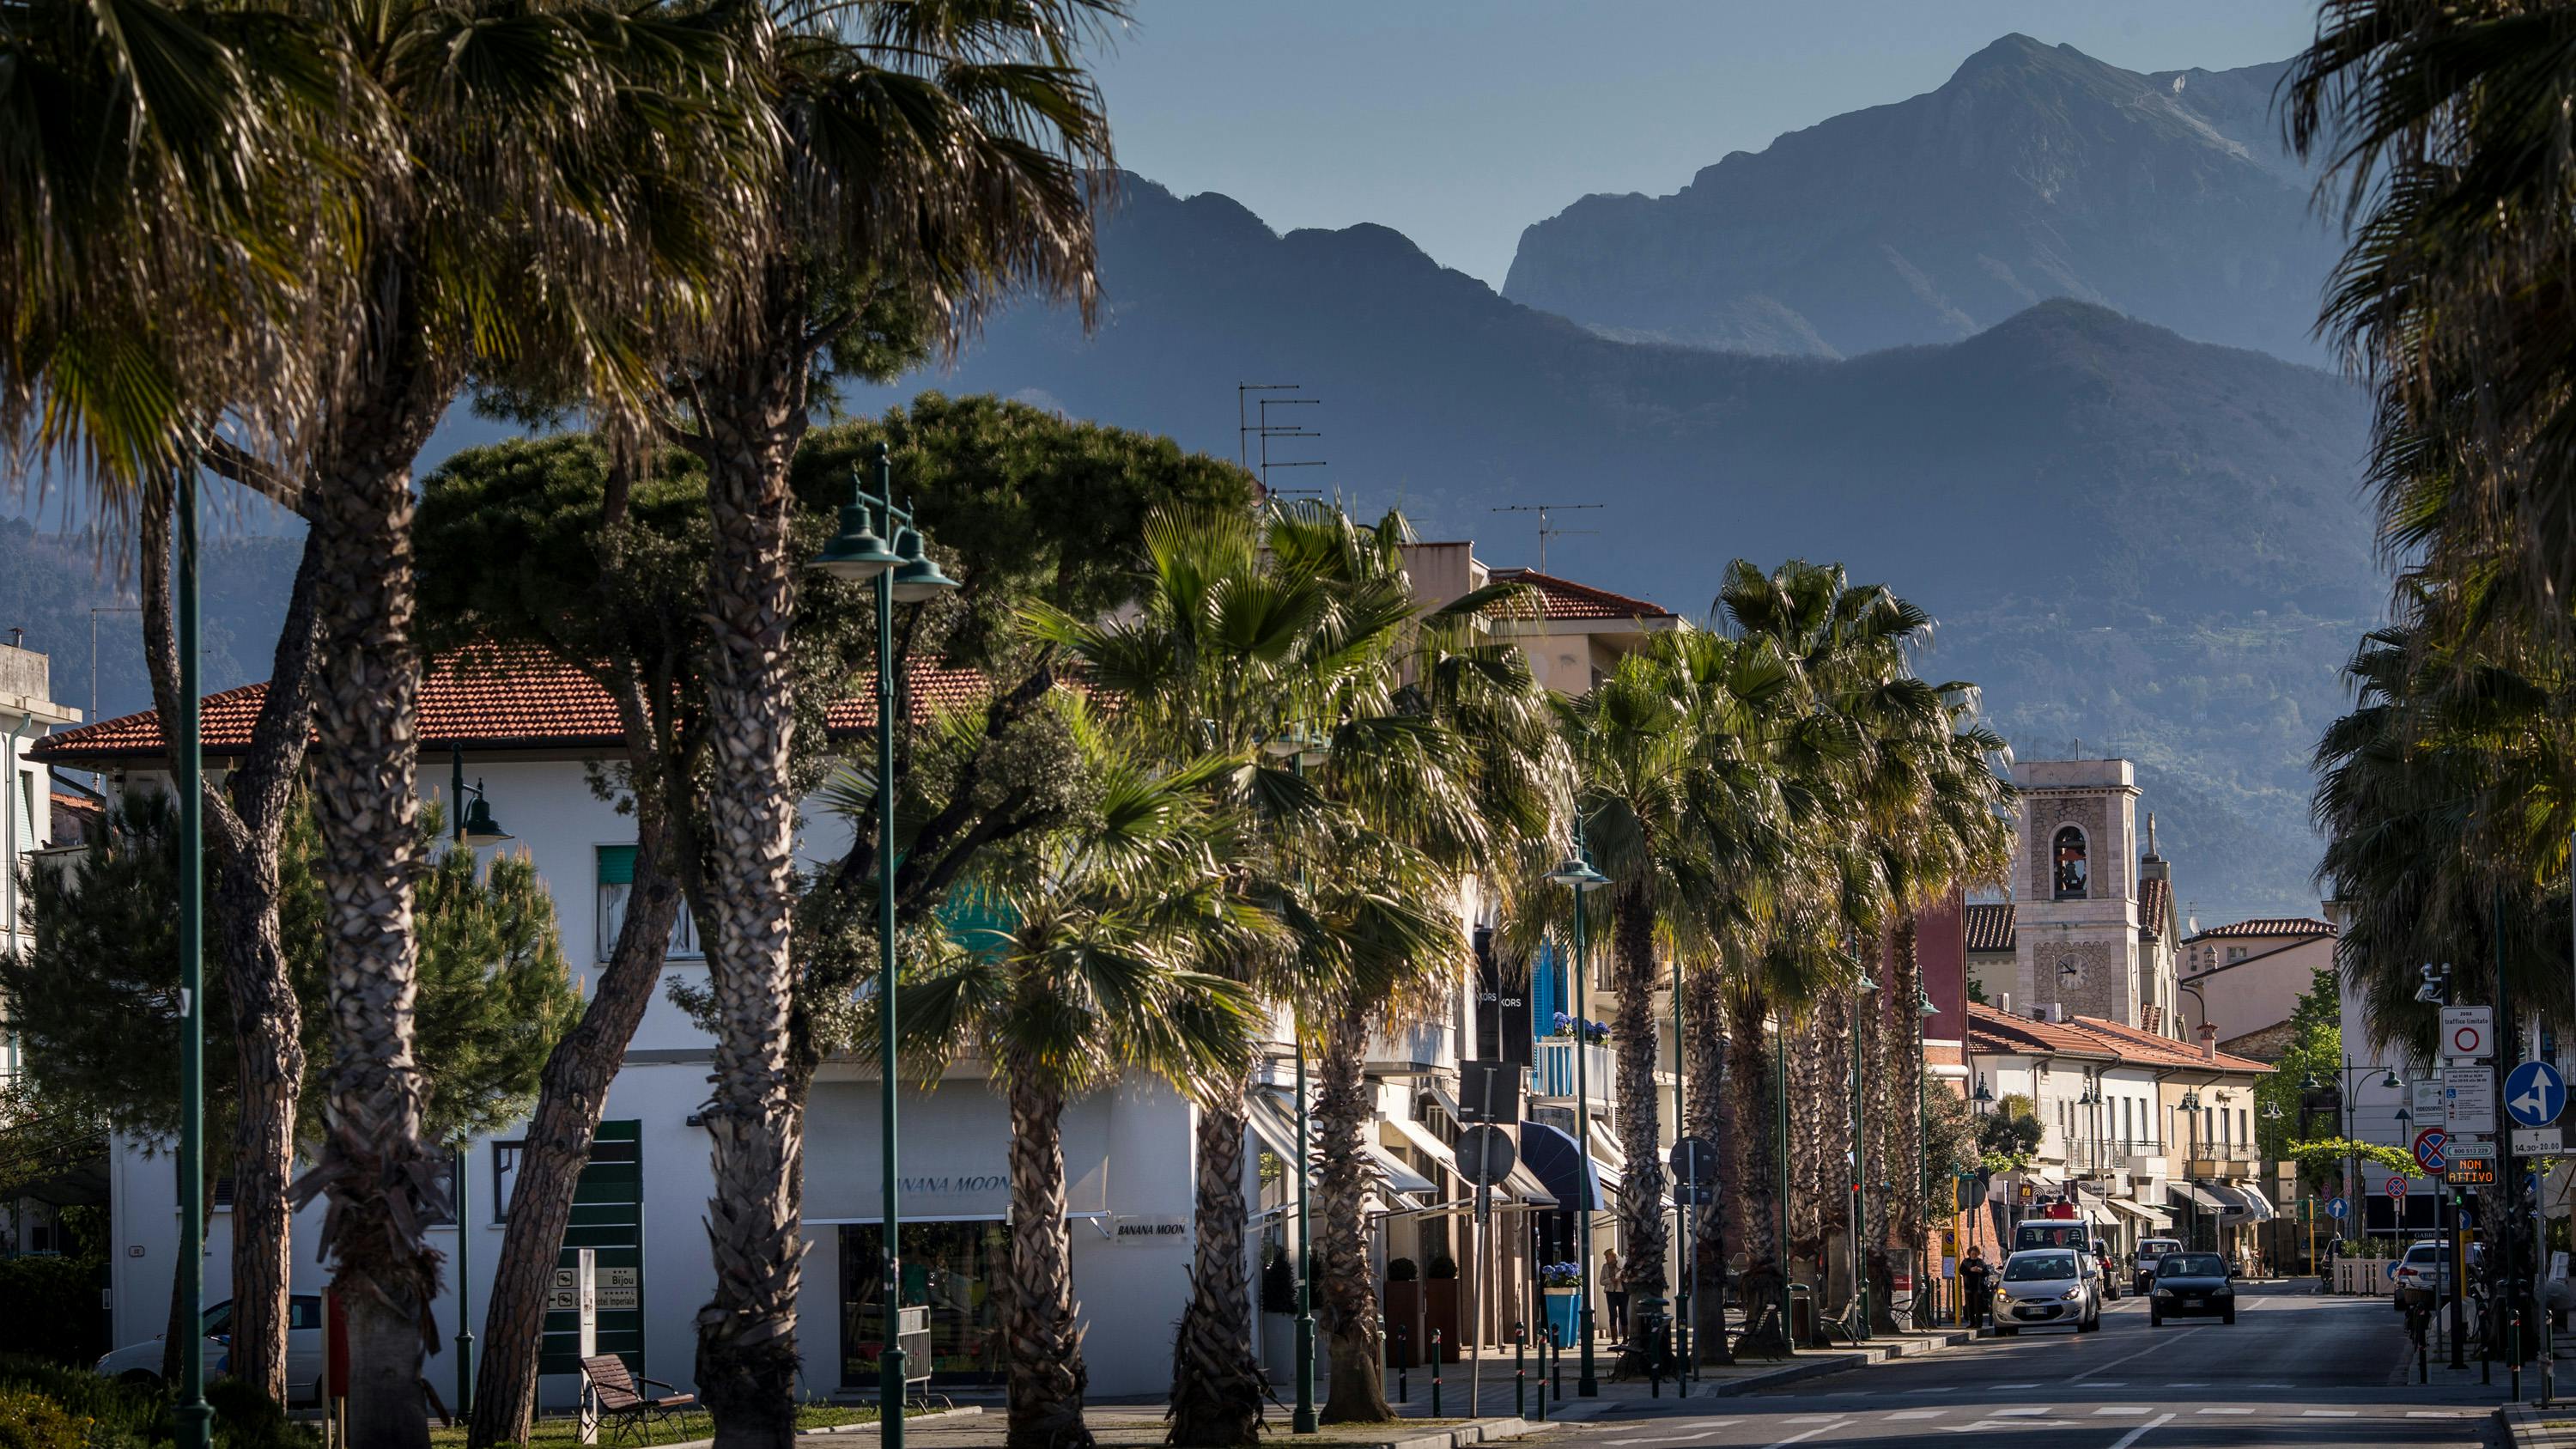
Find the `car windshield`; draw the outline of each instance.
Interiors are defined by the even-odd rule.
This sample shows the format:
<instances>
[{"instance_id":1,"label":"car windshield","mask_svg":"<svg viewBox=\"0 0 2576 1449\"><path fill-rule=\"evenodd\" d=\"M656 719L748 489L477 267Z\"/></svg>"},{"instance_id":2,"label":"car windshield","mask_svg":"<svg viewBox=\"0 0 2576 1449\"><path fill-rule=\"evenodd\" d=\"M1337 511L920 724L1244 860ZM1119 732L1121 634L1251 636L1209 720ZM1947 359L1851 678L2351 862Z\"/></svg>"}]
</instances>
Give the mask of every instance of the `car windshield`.
<instances>
[{"instance_id":1,"label":"car windshield","mask_svg":"<svg viewBox=\"0 0 2576 1449\"><path fill-rule=\"evenodd\" d=\"M2018 1254L2007 1262L2003 1277L2009 1282L2062 1279L2070 1279L2076 1277L2076 1265L2072 1255L2063 1253Z\"/></svg>"},{"instance_id":2,"label":"car windshield","mask_svg":"<svg viewBox=\"0 0 2576 1449\"><path fill-rule=\"evenodd\" d=\"M2438 1244L2417 1244L2408 1250L2407 1261L2411 1263L2423 1263L2438 1262L2444 1255L2444 1249Z\"/></svg>"},{"instance_id":3,"label":"car windshield","mask_svg":"<svg viewBox=\"0 0 2576 1449\"><path fill-rule=\"evenodd\" d=\"M2158 1268L2159 1276L2178 1277L2224 1277L2226 1269L2223 1260L2216 1254L2197 1253L2193 1254L2168 1254Z\"/></svg>"}]
</instances>

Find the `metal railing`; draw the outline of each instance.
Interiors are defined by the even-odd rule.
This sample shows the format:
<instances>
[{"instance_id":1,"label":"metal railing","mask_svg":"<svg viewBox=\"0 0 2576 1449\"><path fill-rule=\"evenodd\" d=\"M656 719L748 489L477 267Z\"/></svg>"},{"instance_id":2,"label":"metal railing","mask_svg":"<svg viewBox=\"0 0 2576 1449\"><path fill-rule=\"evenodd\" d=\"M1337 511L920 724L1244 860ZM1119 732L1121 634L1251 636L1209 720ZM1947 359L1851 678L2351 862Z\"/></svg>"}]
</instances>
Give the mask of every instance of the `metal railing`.
<instances>
[{"instance_id":1,"label":"metal railing","mask_svg":"<svg viewBox=\"0 0 2576 1449\"><path fill-rule=\"evenodd\" d=\"M1531 1095L1543 1098L1573 1098L1577 1089L1577 1049L1585 1054L1583 1062L1584 1086L1591 1102L1607 1104L1613 1097L1615 1058L1609 1045L1580 1044L1569 1038L1539 1039L1531 1072Z\"/></svg>"}]
</instances>

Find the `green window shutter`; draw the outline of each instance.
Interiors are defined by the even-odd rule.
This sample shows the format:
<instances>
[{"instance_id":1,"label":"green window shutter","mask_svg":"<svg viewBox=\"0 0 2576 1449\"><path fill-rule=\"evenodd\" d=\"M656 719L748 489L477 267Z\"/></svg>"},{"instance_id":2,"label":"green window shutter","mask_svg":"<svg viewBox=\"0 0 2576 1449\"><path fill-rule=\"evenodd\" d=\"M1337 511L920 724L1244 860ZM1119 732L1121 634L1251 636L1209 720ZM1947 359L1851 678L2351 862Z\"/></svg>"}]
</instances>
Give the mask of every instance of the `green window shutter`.
<instances>
[{"instance_id":1,"label":"green window shutter","mask_svg":"<svg viewBox=\"0 0 2576 1449\"><path fill-rule=\"evenodd\" d=\"M597 847L598 883L604 885L630 885L634 878L637 847L633 845Z\"/></svg>"}]
</instances>

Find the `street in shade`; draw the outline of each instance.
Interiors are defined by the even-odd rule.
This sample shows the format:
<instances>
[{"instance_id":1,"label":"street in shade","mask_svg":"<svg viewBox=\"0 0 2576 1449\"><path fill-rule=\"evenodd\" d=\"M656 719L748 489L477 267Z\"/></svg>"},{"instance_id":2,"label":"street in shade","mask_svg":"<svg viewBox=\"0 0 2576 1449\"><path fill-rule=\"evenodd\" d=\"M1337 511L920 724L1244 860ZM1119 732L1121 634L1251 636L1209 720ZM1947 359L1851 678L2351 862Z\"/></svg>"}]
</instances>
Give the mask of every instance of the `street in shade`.
<instances>
[{"instance_id":1,"label":"street in shade","mask_svg":"<svg viewBox=\"0 0 2576 1449\"><path fill-rule=\"evenodd\" d=\"M2240 1285L2236 1323L2194 1318L2151 1327L2146 1303L2132 1297L2106 1309L2101 1332L1991 1339L1729 1399L1648 1400L1563 1432L1569 1441L1611 1449L1818 1449L1839 1445L1899 1446L1970 1442L2010 1449L2230 1449L2234 1446L2472 1446L2495 1442L2493 1411L2506 1395L2506 1376L2499 1365L2493 1386L2479 1386L2475 1371L2416 1385L2405 1332L2383 1299L2319 1296L2310 1281Z\"/></svg>"}]
</instances>

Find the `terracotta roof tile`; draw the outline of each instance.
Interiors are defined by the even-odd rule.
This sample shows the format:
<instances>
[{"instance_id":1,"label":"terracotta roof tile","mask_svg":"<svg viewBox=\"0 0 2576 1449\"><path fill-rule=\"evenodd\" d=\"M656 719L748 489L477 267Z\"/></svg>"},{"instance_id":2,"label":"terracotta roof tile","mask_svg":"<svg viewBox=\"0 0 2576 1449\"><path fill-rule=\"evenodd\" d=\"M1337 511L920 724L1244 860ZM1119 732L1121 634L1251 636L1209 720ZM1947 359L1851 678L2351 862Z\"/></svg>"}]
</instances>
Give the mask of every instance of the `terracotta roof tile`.
<instances>
[{"instance_id":1,"label":"terracotta roof tile","mask_svg":"<svg viewBox=\"0 0 2576 1449\"><path fill-rule=\"evenodd\" d=\"M1489 576L1494 583L1519 583L1529 586L1528 591L1517 599L1493 606L1489 612L1508 618L1566 620L1670 619L1679 617L1660 605L1528 569L1494 569Z\"/></svg>"},{"instance_id":2,"label":"terracotta roof tile","mask_svg":"<svg viewBox=\"0 0 2576 1449\"><path fill-rule=\"evenodd\" d=\"M1971 903L1965 906L1965 949L1971 952L2002 952L2016 949L2016 905L2011 902Z\"/></svg>"},{"instance_id":3,"label":"terracotta roof tile","mask_svg":"<svg viewBox=\"0 0 2576 1449\"><path fill-rule=\"evenodd\" d=\"M1990 1006L1969 1004L1969 1050L1989 1054L2039 1054L2107 1059L2150 1067L2196 1066L2236 1072L2265 1073L2274 1069L2265 1063L2221 1052L2213 1063L2196 1047L2103 1018L2076 1016L2058 1024L2011 1015Z\"/></svg>"},{"instance_id":4,"label":"terracotta roof tile","mask_svg":"<svg viewBox=\"0 0 2576 1449\"><path fill-rule=\"evenodd\" d=\"M539 653L480 653L439 660L424 676L418 705L422 748L462 743L481 747L594 747L618 745L623 733L610 695L575 667ZM29 757L59 762L162 758L165 750L157 713L146 710L50 735L28 750ZM266 692L262 682L206 696L201 717L201 738L206 752L219 755L245 749ZM971 671L914 665L911 677L914 717L922 718L980 700L987 690L983 677ZM875 703L871 695L835 700L826 716L834 734L861 731L874 723Z\"/></svg>"},{"instance_id":5,"label":"terracotta roof tile","mask_svg":"<svg viewBox=\"0 0 2576 1449\"><path fill-rule=\"evenodd\" d=\"M2075 1016L2066 1025L2100 1039L2126 1059L2153 1066L2203 1066L2238 1072L2268 1073L2274 1069L2266 1063L2221 1052L2213 1062L2196 1046L2103 1018Z\"/></svg>"},{"instance_id":6,"label":"terracotta roof tile","mask_svg":"<svg viewBox=\"0 0 2576 1449\"><path fill-rule=\"evenodd\" d=\"M2202 930L2187 939L2196 941L2205 939L2280 936L2300 936L2337 935L2337 928L2330 922L2308 918L2257 918Z\"/></svg>"}]
</instances>

